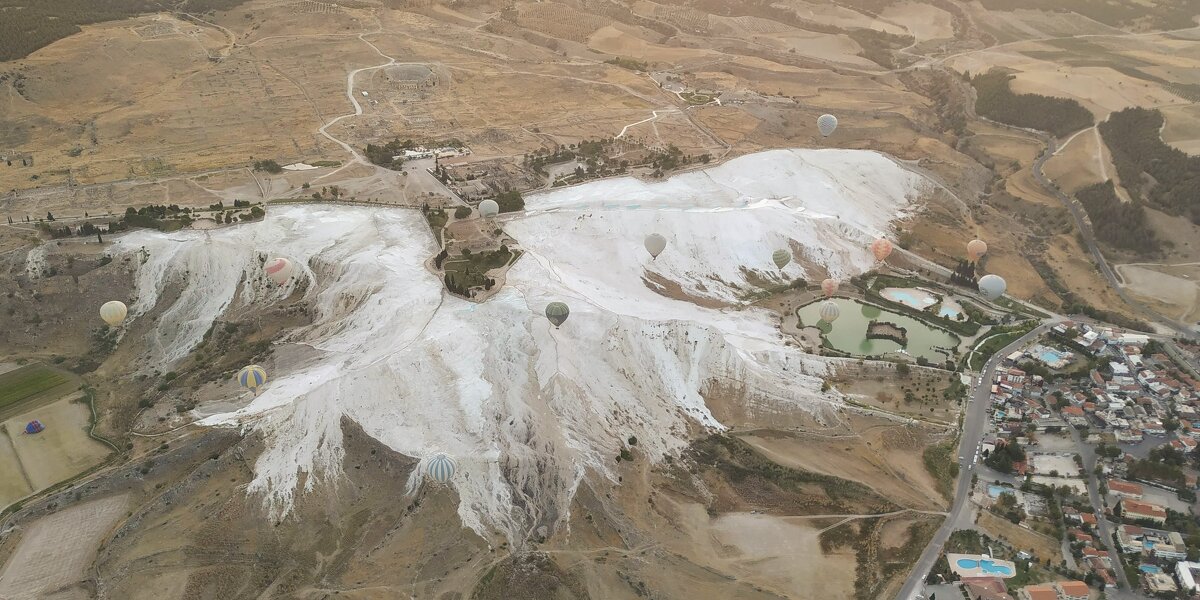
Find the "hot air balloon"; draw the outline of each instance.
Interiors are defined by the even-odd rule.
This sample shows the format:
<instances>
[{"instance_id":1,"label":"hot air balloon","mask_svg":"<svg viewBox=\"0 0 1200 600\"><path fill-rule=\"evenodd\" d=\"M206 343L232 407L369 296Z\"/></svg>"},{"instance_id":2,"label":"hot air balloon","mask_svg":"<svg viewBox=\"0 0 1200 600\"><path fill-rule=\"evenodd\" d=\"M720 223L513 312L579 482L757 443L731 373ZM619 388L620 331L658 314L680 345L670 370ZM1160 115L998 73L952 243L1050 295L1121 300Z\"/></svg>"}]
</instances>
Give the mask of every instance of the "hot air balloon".
<instances>
[{"instance_id":1,"label":"hot air balloon","mask_svg":"<svg viewBox=\"0 0 1200 600\"><path fill-rule=\"evenodd\" d=\"M436 453L428 462L425 469L425 474L440 484L444 484L450 481L453 477L457 469L457 464L451 457L443 453Z\"/></svg>"},{"instance_id":2,"label":"hot air balloon","mask_svg":"<svg viewBox=\"0 0 1200 600\"><path fill-rule=\"evenodd\" d=\"M259 387L265 384L267 377L265 370L260 365L248 365L240 370L238 374L238 380L240 385L250 390L256 394Z\"/></svg>"},{"instance_id":3,"label":"hot air balloon","mask_svg":"<svg viewBox=\"0 0 1200 600\"><path fill-rule=\"evenodd\" d=\"M545 313L547 318L556 328L561 326L567 319L569 315L569 308L565 303L559 302L551 302L546 306Z\"/></svg>"},{"instance_id":4,"label":"hot air balloon","mask_svg":"<svg viewBox=\"0 0 1200 600\"><path fill-rule=\"evenodd\" d=\"M36 434L41 432L46 428L40 421L35 419L31 421L25 426L24 430L26 434Z\"/></svg>"},{"instance_id":5,"label":"hot air balloon","mask_svg":"<svg viewBox=\"0 0 1200 600\"><path fill-rule=\"evenodd\" d=\"M660 234L654 233L647 236L644 241L644 245L646 249L654 259L665 250L667 242L666 238Z\"/></svg>"},{"instance_id":6,"label":"hot air balloon","mask_svg":"<svg viewBox=\"0 0 1200 600\"><path fill-rule=\"evenodd\" d=\"M884 238L879 238L870 245L871 250L877 260L882 262L893 252L893 246L891 242Z\"/></svg>"},{"instance_id":7,"label":"hot air balloon","mask_svg":"<svg viewBox=\"0 0 1200 600\"><path fill-rule=\"evenodd\" d=\"M822 291L827 298L831 297L838 290L840 283L837 279L829 278L823 280L821 284Z\"/></svg>"},{"instance_id":8,"label":"hot air balloon","mask_svg":"<svg viewBox=\"0 0 1200 600\"><path fill-rule=\"evenodd\" d=\"M823 137L827 137L833 133L837 127L838 121L833 115L827 114L822 114L817 120L817 126L819 131Z\"/></svg>"},{"instance_id":9,"label":"hot air balloon","mask_svg":"<svg viewBox=\"0 0 1200 600\"><path fill-rule=\"evenodd\" d=\"M984 255L987 251L987 244L981 240L977 239L974 239L967 244L967 251L968 255L972 261L976 261Z\"/></svg>"},{"instance_id":10,"label":"hot air balloon","mask_svg":"<svg viewBox=\"0 0 1200 600\"><path fill-rule=\"evenodd\" d=\"M493 200L489 199L481 202L478 207L482 217L489 218L496 216L499 212L499 208L498 203Z\"/></svg>"},{"instance_id":11,"label":"hot air balloon","mask_svg":"<svg viewBox=\"0 0 1200 600\"><path fill-rule=\"evenodd\" d=\"M782 269L790 263L792 258L791 254L788 250L778 249L772 255L772 259L775 265L780 269Z\"/></svg>"},{"instance_id":12,"label":"hot air balloon","mask_svg":"<svg viewBox=\"0 0 1200 600\"><path fill-rule=\"evenodd\" d=\"M111 326L118 326L123 322L127 315L127 308L125 304L119 301L110 301L103 304L100 309L100 315L103 320Z\"/></svg>"},{"instance_id":13,"label":"hot air balloon","mask_svg":"<svg viewBox=\"0 0 1200 600\"><path fill-rule=\"evenodd\" d=\"M836 302L831 300L827 300L822 302L819 309L820 320L830 324L840 316L840 309Z\"/></svg>"},{"instance_id":14,"label":"hot air balloon","mask_svg":"<svg viewBox=\"0 0 1200 600\"><path fill-rule=\"evenodd\" d=\"M1006 283L1004 279L997 275L993 274L989 274L980 278L978 285L979 290L982 296L989 300L995 300L1001 297L1004 293L1006 289Z\"/></svg>"},{"instance_id":15,"label":"hot air balloon","mask_svg":"<svg viewBox=\"0 0 1200 600\"><path fill-rule=\"evenodd\" d=\"M265 271L269 279L274 283L278 285L282 285L290 279L295 269L293 264L288 258L276 258L266 262Z\"/></svg>"}]
</instances>

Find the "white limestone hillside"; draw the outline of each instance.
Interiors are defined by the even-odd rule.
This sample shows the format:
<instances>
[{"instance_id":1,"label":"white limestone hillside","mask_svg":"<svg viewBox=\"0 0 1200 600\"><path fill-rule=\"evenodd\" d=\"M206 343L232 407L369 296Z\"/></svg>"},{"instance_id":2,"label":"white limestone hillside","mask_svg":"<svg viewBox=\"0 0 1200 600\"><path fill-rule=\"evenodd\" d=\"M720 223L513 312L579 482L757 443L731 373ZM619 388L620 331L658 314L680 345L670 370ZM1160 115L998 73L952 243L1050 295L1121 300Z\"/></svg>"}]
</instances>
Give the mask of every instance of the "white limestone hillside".
<instances>
[{"instance_id":1,"label":"white limestone hillside","mask_svg":"<svg viewBox=\"0 0 1200 600\"><path fill-rule=\"evenodd\" d=\"M131 319L160 302L168 282L183 283L183 292L164 313L147 347L161 369L187 355L222 313L284 298L292 289L267 285L260 272L263 256L287 256L302 266L315 321L279 342L304 351L278 352L269 383L257 398L241 396L242 409L205 418L210 426L240 426L261 432L267 442L251 486L277 515L289 511L296 496L339 477L342 457L341 418L348 417L395 451L419 458L440 450L456 457L461 469L455 480L463 523L481 533L499 531L516 543L559 523L579 482L590 473L616 479L609 469L624 440L633 435L652 460L681 448L699 428L721 428L699 394L708 380L741 381L748 393L815 413L838 402L820 391L826 360L785 347L770 313L756 309L710 309L654 292L643 281L648 268L691 293L734 302L748 285L745 269L774 273L770 254L785 245L839 275L853 275L871 264L865 244L906 208L923 183L879 154L856 151L771 151L654 185L627 178L604 181L530 197L528 214L504 217L506 228L528 252L509 273L505 288L483 305L451 297L422 263L437 251L431 233L417 211L319 206L272 208L264 221L204 232L134 232L119 239L114 253L144 253ZM651 231L663 232L671 245L653 265L640 247L643 235ZM566 301L573 313L557 331L541 316L547 302ZM788 277L805 274L793 264Z\"/></svg>"}]
</instances>

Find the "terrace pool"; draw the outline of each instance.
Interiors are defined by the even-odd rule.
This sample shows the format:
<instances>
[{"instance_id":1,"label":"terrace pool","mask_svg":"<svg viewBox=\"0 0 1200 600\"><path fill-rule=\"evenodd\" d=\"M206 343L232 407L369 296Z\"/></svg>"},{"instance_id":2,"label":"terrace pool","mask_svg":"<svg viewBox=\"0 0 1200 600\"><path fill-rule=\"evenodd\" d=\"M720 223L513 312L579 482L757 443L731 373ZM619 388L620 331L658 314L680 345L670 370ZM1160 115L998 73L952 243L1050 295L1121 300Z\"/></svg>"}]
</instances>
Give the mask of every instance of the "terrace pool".
<instances>
[{"instance_id":1,"label":"terrace pool","mask_svg":"<svg viewBox=\"0 0 1200 600\"><path fill-rule=\"evenodd\" d=\"M979 568L983 573L1000 575L1008 577L1014 575L1013 570L1009 567L1004 565L1000 565L986 558L979 560L961 558L956 562L960 568L967 569Z\"/></svg>"},{"instance_id":2,"label":"terrace pool","mask_svg":"<svg viewBox=\"0 0 1200 600\"><path fill-rule=\"evenodd\" d=\"M1162 569L1160 567L1153 565L1143 564L1139 566L1139 570L1145 573L1152 574L1162 573Z\"/></svg>"},{"instance_id":3,"label":"terrace pool","mask_svg":"<svg viewBox=\"0 0 1200 600\"><path fill-rule=\"evenodd\" d=\"M880 289L880 295L889 300L909 306L918 310L924 310L938 303L938 298L928 291L918 288L889 288Z\"/></svg>"}]
</instances>

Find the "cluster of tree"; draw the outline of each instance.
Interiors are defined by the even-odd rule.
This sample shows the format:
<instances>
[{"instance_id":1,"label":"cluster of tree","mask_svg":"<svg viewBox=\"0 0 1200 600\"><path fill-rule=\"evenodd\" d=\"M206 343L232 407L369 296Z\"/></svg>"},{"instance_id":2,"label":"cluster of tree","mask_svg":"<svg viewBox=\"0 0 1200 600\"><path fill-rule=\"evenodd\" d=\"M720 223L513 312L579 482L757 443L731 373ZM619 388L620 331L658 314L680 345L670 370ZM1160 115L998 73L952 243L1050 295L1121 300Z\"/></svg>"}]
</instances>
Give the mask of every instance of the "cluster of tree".
<instances>
[{"instance_id":1,"label":"cluster of tree","mask_svg":"<svg viewBox=\"0 0 1200 600\"><path fill-rule=\"evenodd\" d=\"M1168 213L1186 216L1194 223L1200 224L1200 156L1191 156L1163 142L1159 133L1164 123L1163 115L1159 111L1140 108L1129 108L1112 114L1099 127L1122 181L1127 190Z\"/></svg>"},{"instance_id":2,"label":"cluster of tree","mask_svg":"<svg viewBox=\"0 0 1200 600\"><path fill-rule=\"evenodd\" d=\"M861 48L859 55L886 68L895 68L899 66L892 51L909 46L916 41L914 37L907 35L899 35L868 28L855 28L847 31L846 35L858 43Z\"/></svg>"},{"instance_id":3,"label":"cluster of tree","mask_svg":"<svg viewBox=\"0 0 1200 600\"><path fill-rule=\"evenodd\" d=\"M167 9L162 3L152 0L57 0L50 2L43 0L0 0L0 58L0 62L23 58L36 50L80 31L80 25L123 19L138 14L157 12ZM241 4L245 0L188 0L184 5L186 10L193 13L228 9Z\"/></svg>"},{"instance_id":4,"label":"cluster of tree","mask_svg":"<svg viewBox=\"0 0 1200 600\"><path fill-rule=\"evenodd\" d=\"M402 157L403 151L415 148L417 144L412 140L394 140L381 145L367 144L364 154L369 161L373 164L394 170L401 170L404 161Z\"/></svg>"},{"instance_id":5,"label":"cluster of tree","mask_svg":"<svg viewBox=\"0 0 1200 600\"><path fill-rule=\"evenodd\" d=\"M1000 70L994 69L986 73L971 78L970 82L977 92L976 111L984 117L1013 126L1048 132L1057 137L1091 126L1095 122L1090 112L1074 100L1034 94L1016 94L1011 91L1009 83L1013 76Z\"/></svg>"},{"instance_id":6,"label":"cluster of tree","mask_svg":"<svg viewBox=\"0 0 1200 600\"><path fill-rule=\"evenodd\" d=\"M613 65L630 70L639 71L649 71L649 64L644 61L639 61L631 58L621 57L615 57L604 62Z\"/></svg>"},{"instance_id":7,"label":"cluster of tree","mask_svg":"<svg viewBox=\"0 0 1200 600\"><path fill-rule=\"evenodd\" d=\"M705 154L698 156L685 155L680 149L673 144L670 144L665 151L652 154L650 158L650 166L655 169L654 176L661 177L664 172L670 171L697 161L703 164L708 164L711 160L711 155Z\"/></svg>"},{"instance_id":8,"label":"cluster of tree","mask_svg":"<svg viewBox=\"0 0 1200 600\"><path fill-rule=\"evenodd\" d=\"M1026 461L1026 455L1023 449L1014 441L1009 441L1008 443L998 446L985 458L984 463L991 468L1006 474L1012 474L1015 470L1015 464Z\"/></svg>"},{"instance_id":9,"label":"cluster of tree","mask_svg":"<svg viewBox=\"0 0 1200 600\"><path fill-rule=\"evenodd\" d=\"M1109 180L1103 183L1095 184L1077 191L1075 195L1085 209L1092 223L1098 239L1114 247L1133 251L1145 255L1156 254L1161 251L1161 243L1148 221L1140 201L1125 203L1117 197L1113 183Z\"/></svg>"},{"instance_id":10,"label":"cluster of tree","mask_svg":"<svg viewBox=\"0 0 1200 600\"><path fill-rule=\"evenodd\" d=\"M951 274L949 279L950 283L964 287L973 288L977 285L976 278L976 264L964 259L960 259Z\"/></svg>"},{"instance_id":11,"label":"cluster of tree","mask_svg":"<svg viewBox=\"0 0 1200 600\"><path fill-rule=\"evenodd\" d=\"M990 10L1011 11L1021 9L1067 13L1076 13L1113 27L1121 27L1135 25L1155 29L1178 29L1194 25L1192 20L1197 10L1195 0L1163 0L1149 5L1135 0L1123 0L1100 2L1092 0L1057 0L1051 4L1041 0L982 0L983 6Z\"/></svg>"},{"instance_id":12,"label":"cluster of tree","mask_svg":"<svg viewBox=\"0 0 1200 600\"><path fill-rule=\"evenodd\" d=\"M252 168L256 171L264 171L273 174L281 173L283 169L275 160L269 159L255 161Z\"/></svg>"},{"instance_id":13,"label":"cluster of tree","mask_svg":"<svg viewBox=\"0 0 1200 600\"><path fill-rule=\"evenodd\" d=\"M1185 480L1182 468L1185 463L1185 456L1181 453L1168 445L1164 445L1151 450L1147 459L1133 461L1128 467L1128 475L1131 479L1156 482L1178 489L1185 487Z\"/></svg>"},{"instance_id":14,"label":"cluster of tree","mask_svg":"<svg viewBox=\"0 0 1200 600\"><path fill-rule=\"evenodd\" d=\"M524 210L524 202L523 197L519 191L513 190L509 190L499 193L494 199L498 205L500 213L513 212Z\"/></svg>"},{"instance_id":15,"label":"cluster of tree","mask_svg":"<svg viewBox=\"0 0 1200 600\"><path fill-rule=\"evenodd\" d=\"M573 144L568 146L561 147L552 152L546 149L540 149L524 156L524 164L537 173L546 176L545 166L559 163L578 158L583 158L589 167L588 173L597 169L608 170L616 169L618 165L611 165L605 159L608 149L614 140L609 137L596 140L584 140L577 145ZM620 161L619 167L621 173L628 167L627 161Z\"/></svg>"},{"instance_id":16,"label":"cluster of tree","mask_svg":"<svg viewBox=\"0 0 1200 600\"><path fill-rule=\"evenodd\" d=\"M419 147L431 148L458 147L464 146L462 142L454 137L443 140L431 140L420 142L409 139L404 140L396 139L381 145L367 144L364 154L371 163L393 170L400 170L404 161L402 155L405 150L412 150Z\"/></svg>"},{"instance_id":17,"label":"cluster of tree","mask_svg":"<svg viewBox=\"0 0 1200 600\"><path fill-rule=\"evenodd\" d=\"M470 285L463 281L461 281L459 276L455 273L447 272L444 277L444 282L448 291L457 295L465 297L470 297ZM489 277L483 277L482 287L486 291L492 289L495 284L495 280Z\"/></svg>"}]
</instances>

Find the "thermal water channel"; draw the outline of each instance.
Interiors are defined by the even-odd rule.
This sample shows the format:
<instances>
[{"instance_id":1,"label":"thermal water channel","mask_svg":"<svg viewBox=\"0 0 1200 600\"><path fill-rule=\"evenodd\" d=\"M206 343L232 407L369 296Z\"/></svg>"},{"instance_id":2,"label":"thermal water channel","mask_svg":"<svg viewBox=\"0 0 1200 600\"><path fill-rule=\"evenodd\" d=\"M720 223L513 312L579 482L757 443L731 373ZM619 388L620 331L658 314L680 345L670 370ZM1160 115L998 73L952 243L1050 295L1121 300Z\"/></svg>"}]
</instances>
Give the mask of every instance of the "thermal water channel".
<instances>
[{"instance_id":1,"label":"thermal water channel","mask_svg":"<svg viewBox=\"0 0 1200 600\"><path fill-rule=\"evenodd\" d=\"M820 322L819 311L820 302L811 303L798 309L797 313L802 326L816 326L821 329L823 337L828 345L837 350L859 356L879 356L904 350L913 357L923 357L932 362L942 362L948 358L948 353L959 345L960 340L951 333L928 325L911 317L883 309L851 299L833 298L841 311L840 316L832 325ZM872 319L892 323L907 330L907 347L890 340L865 338L868 325Z\"/></svg>"}]
</instances>

